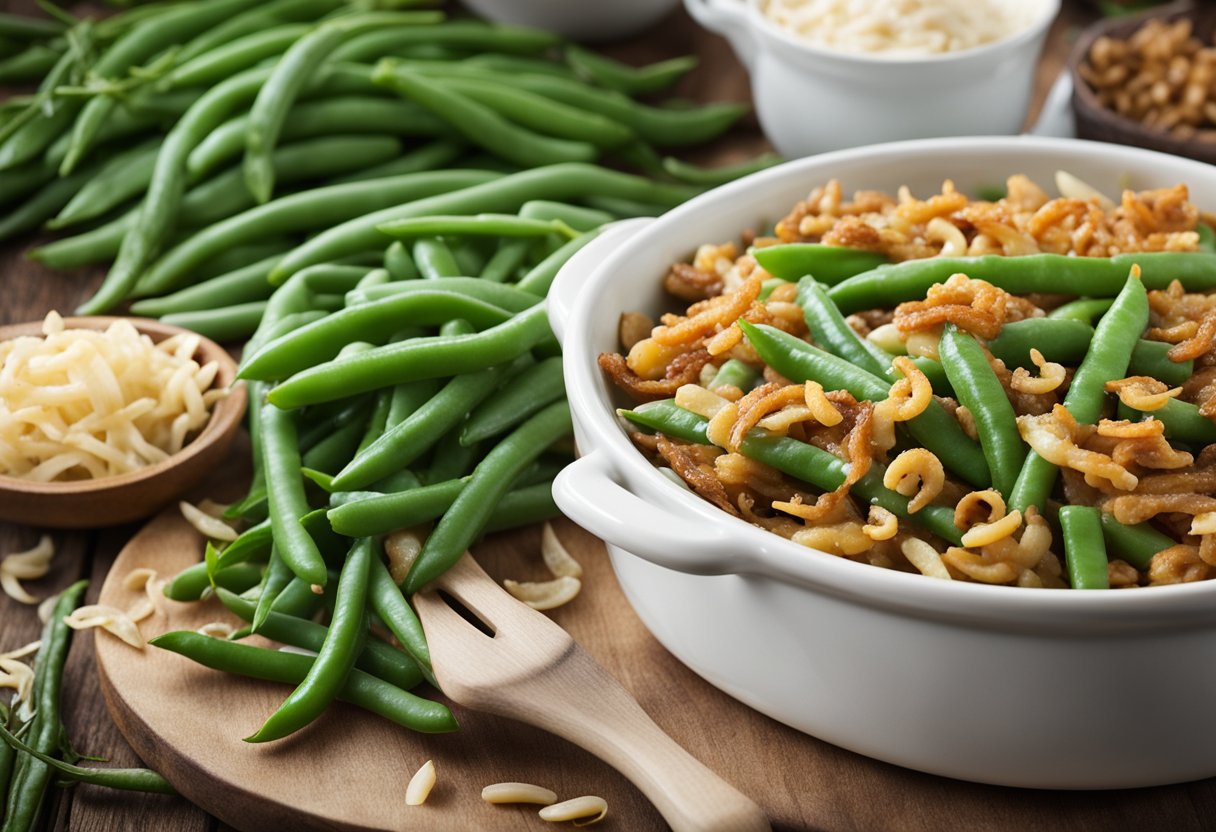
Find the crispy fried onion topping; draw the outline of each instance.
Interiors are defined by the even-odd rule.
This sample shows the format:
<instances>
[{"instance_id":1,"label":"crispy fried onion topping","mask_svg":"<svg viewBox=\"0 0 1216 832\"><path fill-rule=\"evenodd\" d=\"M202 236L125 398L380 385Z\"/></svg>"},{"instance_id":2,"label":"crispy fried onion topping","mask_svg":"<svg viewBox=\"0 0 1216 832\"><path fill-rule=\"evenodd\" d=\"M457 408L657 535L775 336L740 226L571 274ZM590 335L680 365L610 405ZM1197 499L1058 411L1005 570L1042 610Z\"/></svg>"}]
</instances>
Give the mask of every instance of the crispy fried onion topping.
<instances>
[{"instance_id":1,"label":"crispy fried onion topping","mask_svg":"<svg viewBox=\"0 0 1216 832\"><path fill-rule=\"evenodd\" d=\"M1059 562L1050 551L1052 533L1046 521L1034 511L1028 512L1025 518L1025 527L1019 540L1011 531L996 526L1020 526L1023 518L1015 511L993 524L982 524L972 529L967 535L982 531L975 544L980 552L958 547L949 547L942 557L947 564L973 580L985 583L1000 584L1015 582L1024 586L1041 586L1050 583L1059 576ZM968 536L964 536L964 544L969 542ZM1016 522L1007 522L1016 517Z\"/></svg>"},{"instance_id":2,"label":"crispy fried onion topping","mask_svg":"<svg viewBox=\"0 0 1216 832\"><path fill-rule=\"evenodd\" d=\"M844 501L853 485L868 473L872 464L871 445L873 406L870 402L863 402L848 411L849 426L842 443L847 455L848 465L845 480L833 491L820 495L812 505L806 505L799 494L789 501L773 501L772 508L796 516L809 523L820 522Z\"/></svg>"},{"instance_id":3,"label":"crispy fried onion topping","mask_svg":"<svg viewBox=\"0 0 1216 832\"><path fill-rule=\"evenodd\" d=\"M717 449L674 442L661 434L658 439L657 450L675 472L700 496L726 512L738 517L738 512L728 495L722 483L715 475L712 459L707 458L706 451L721 453Z\"/></svg>"},{"instance_id":4,"label":"crispy fried onion topping","mask_svg":"<svg viewBox=\"0 0 1216 832\"><path fill-rule=\"evenodd\" d=\"M1182 387L1170 388L1162 382L1149 376L1134 376L1106 382L1105 391L1117 394L1122 404L1139 411L1154 411L1165 407L1171 399L1178 397L1182 392Z\"/></svg>"},{"instance_id":5,"label":"crispy fried onion topping","mask_svg":"<svg viewBox=\"0 0 1216 832\"><path fill-rule=\"evenodd\" d=\"M1138 483L1138 478L1110 456L1080 447L1077 441L1081 429L1068 411L1061 405L1055 405L1051 413L1036 416L1026 415L1017 418L1020 435L1034 451L1048 461L1062 468L1069 468L1085 473L1087 483L1097 478L1109 481L1116 488L1125 491L1133 491Z\"/></svg>"},{"instance_id":6,"label":"crispy fried onion topping","mask_svg":"<svg viewBox=\"0 0 1216 832\"><path fill-rule=\"evenodd\" d=\"M971 278L959 272L942 284L936 284L928 290L925 300L901 303L895 310L894 323L901 332L907 333L934 328L949 322L985 340L996 338L1008 317L1010 310L1018 306L1020 300L986 281Z\"/></svg>"},{"instance_id":7,"label":"crispy fried onion topping","mask_svg":"<svg viewBox=\"0 0 1216 832\"><path fill-rule=\"evenodd\" d=\"M711 359L707 351L702 349L677 355L667 366L664 379L645 379L627 366L625 358L617 354L605 353L599 355L598 363L602 370L622 389L639 401L649 401L672 397L681 385L697 382L701 368Z\"/></svg>"},{"instance_id":8,"label":"crispy fried onion topping","mask_svg":"<svg viewBox=\"0 0 1216 832\"><path fill-rule=\"evenodd\" d=\"M1208 580L1216 575L1216 568L1200 558L1199 547L1192 545L1180 544L1168 548L1154 555L1150 563L1148 573L1149 585L1163 585Z\"/></svg>"},{"instance_id":9,"label":"crispy fried onion topping","mask_svg":"<svg viewBox=\"0 0 1216 832\"><path fill-rule=\"evenodd\" d=\"M736 291L696 303L688 309L689 316L671 324L657 327L651 337L660 345L669 346L690 344L731 325L746 312L759 295L764 277L764 272L755 272L742 283Z\"/></svg>"},{"instance_id":10,"label":"crispy fried onion topping","mask_svg":"<svg viewBox=\"0 0 1216 832\"><path fill-rule=\"evenodd\" d=\"M1015 368L1009 384L1017 392L1033 395L1040 395L1052 392L1061 386L1065 380L1067 375L1065 367L1058 363L1046 361L1040 350L1032 348L1030 352L1031 360L1039 370L1039 374L1037 378L1031 376L1028 370L1022 367Z\"/></svg>"},{"instance_id":11,"label":"crispy fried onion topping","mask_svg":"<svg viewBox=\"0 0 1216 832\"><path fill-rule=\"evenodd\" d=\"M1103 510L1113 515L1120 523L1131 525L1143 522L1163 513L1176 513L1199 515L1216 510L1216 498L1204 494L1184 493L1168 493L1166 494L1137 494L1121 495L1106 499L1103 503Z\"/></svg>"},{"instance_id":12,"label":"crispy fried onion topping","mask_svg":"<svg viewBox=\"0 0 1216 832\"><path fill-rule=\"evenodd\" d=\"M954 523L957 528L965 531L980 523L993 524L1006 516L1006 505L1003 496L995 488L969 492L960 499L955 507Z\"/></svg>"},{"instance_id":13,"label":"crispy fried onion topping","mask_svg":"<svg viewBox=\"0 0 1216 832\"><path fill-rule=\"evenodd\" d=\"M941 462L932 452L924 448L914 448L902 452L893 460L884 473L883 483L886 488L893 490L910 499L908 506L909 513L915 513L927 505L940 494L945 484L945 473Z\"/></svg>"}]
</instances>

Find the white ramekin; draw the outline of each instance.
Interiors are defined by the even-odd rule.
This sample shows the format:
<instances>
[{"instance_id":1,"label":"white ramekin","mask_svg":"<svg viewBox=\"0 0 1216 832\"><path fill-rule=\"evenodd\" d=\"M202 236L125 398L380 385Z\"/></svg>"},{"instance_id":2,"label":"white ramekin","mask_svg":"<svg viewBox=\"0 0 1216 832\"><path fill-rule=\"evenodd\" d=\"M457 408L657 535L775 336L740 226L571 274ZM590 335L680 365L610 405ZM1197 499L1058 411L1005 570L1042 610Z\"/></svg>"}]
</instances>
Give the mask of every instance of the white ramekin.
<instances>
[{"instance_id":1,"label":"white ramekin","mask_svg":"<svg viewBox=\"0 0 1216 832\"><path fill-rule=\"evenodd\" d=\"M786 724L868 756L932 773L988 783L1040 788L1120 788L1177 782L1216 775L1216 711L1208 705L1216 696L1216 582L1123 591L1093 592L1028 589L947 582L863 565L808 549L725 514L664 477L633 448L613 409L622 402L596 366L597 353L617 350L618 314L627 310L660 311L673 305L660 288L666 269L705 242L723 242L778 219L814 186L835 177L851 190L909 185L915 195L933 194L948 176L966 193L1021 172L1048 187L1057 168L1067 170L1109 193L1187 182L1198 205L1216 207L1216 167L1117 145L1023 137L922 140L844 151L787 163L707 193L657 219L630 220L612 227L562 269L549 298L550 316L563 343L566 381L581 457L558 476L554 493L564 513L607 542L614 569L629 601L657 638L684 663L722 690Z\"/></svg>"},{"instance_id":2,"label":"white ramekin","mask_svg":"<svg viewBox=\"0 0 1216 832\"><path fill-rule=\"evenodd\" d=\"M678 0L613 0L609 2L589 3L570 0L464 0L464 4L479 15L500 23L545 29L578 41L597 42L618 39L638 33L658 22L677 5Z\"/></svg>"},{"instance_id":3,"label":"white ramekin","mask_svg":"<svg viewBox=\"0 0 1216 832\"><path fill-rule=\"evenodd\" d=\"M781 154L791 158L883 141L962 135L1011 135L1020 132L1032 94L1037 58L1061 0L1018 0L1041 5L1041 13L1030 27L1001 40L972 49L921 58L897 58L830 51L811 45L776 25L761 12L762 0L684 0L686 9L703 26L727 38L750 73L756 111L765 134Z\"/></svg>"}]
</instances>

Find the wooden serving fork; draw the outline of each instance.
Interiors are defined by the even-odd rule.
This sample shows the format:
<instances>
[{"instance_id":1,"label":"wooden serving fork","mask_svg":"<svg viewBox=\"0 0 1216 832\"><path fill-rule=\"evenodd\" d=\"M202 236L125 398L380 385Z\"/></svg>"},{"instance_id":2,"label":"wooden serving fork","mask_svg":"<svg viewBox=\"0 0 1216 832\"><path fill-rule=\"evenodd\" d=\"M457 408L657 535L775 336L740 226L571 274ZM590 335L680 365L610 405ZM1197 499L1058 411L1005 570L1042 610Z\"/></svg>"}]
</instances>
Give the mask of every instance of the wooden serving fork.
<instances>
[{"instance_id":1,"label":"wooden serving fork","mask_svg":"<svg viewBox=\"0 0 1216 832\"><path fill-rule=\"evenodd\" d=\"M575 743L618 770L643 792L676 832L760 832L771 827L758 806L686 752L648 717L629 693L561 628L541 613L510 597L466 554L457 565L413 598L430 647L434 673L444 693L466 707L515 719L539 727ZM459 601L495 633L491 638L467 621L441 597L440 590Z\"/></svg>"}]
</instances>

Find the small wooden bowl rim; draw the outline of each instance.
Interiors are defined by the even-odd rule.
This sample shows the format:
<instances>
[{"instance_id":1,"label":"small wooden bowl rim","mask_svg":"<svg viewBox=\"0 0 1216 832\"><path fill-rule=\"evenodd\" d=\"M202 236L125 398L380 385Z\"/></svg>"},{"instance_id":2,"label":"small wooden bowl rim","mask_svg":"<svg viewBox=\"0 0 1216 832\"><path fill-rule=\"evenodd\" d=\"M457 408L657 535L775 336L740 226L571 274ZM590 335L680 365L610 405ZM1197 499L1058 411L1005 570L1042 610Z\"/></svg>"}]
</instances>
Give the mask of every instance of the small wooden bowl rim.
<instances>
[{"instance_id":1,"label":"small wooden bowl rim","mask_svg":"<svg viewBox=\"0 0 1216 832\"><path fill-rule=\"evenodd\" d=\"M135 471L87 480L41 482L0 474L0 493L57 496L95 494L157 477L197 456L233 430L244 414L247 398L244 382L236 382L237 365L227 351L213 341L189 330L150 319L133 317L98 316L94 317L70 317L64 319L65 328L103 331L117 321L128 321L142 334L147 334L156 344L178 334L196 335L200 340L196 353L202 365L213 360L219 364L215 385L229 387L230 393L212 406L211 417L201 432L178 452L166 459ZM41 336L43 322L37 321L0 327L0 342L23 336Z\"/></svg>"},{"instance_id":2,"label":"small wooden bowl rim","mask_svg":"<svg viewBox=\"0 0 1216 832\"><path fill-rule=\"evenodd\" d=\"M1128 36L1152 19L1160 19L1171 22L1183 17L1195 17L1199 9L1188 0L1160 6L1135 15L1099 20L1084 29L1073 48L1068 63L1073 85L1073 106L1078 120L1086 119L1099 125L1122 143L1134 143L1141 146L1216 164L1216 145L1176 138L1165 132L1119 114L1103 106L1086 80L1080 75L1079 68L1086 60L1092 46L1099 37L1112 34L1121 38Z\"/></svg>"}]
</instances>

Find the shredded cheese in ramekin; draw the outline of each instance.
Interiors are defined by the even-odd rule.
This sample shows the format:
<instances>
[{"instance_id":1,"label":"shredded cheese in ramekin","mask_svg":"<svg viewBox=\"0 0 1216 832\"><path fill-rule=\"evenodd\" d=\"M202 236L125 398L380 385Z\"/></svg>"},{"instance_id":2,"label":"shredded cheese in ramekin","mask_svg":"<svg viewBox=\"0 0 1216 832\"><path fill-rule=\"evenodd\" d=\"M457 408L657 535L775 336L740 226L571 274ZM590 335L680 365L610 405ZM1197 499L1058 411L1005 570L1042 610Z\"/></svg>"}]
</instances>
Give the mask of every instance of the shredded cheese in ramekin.
<instances>
[{"instance_id":1,"label":"shredded cheese in ramekin","mask_svg":"<svg viewBox=\"0 0 1216 832\"><path fill-rule=\"evenodd\" d=\"M43 322L44 337L21 337L0 343L0 473L42 482L94 478L130 472L165 459L182 449L188 438L209 421L211 405L228 391L212 388L220 366L215 361L201 366L194 358L201 338L192 334L177 335L155 344L127 321L117 321L105 330L66 329L61 317L52 311Z\"/></svg>"},{"instance_id":2,"label":"shredded cheese in ramekin","mask_svg":"<svg viewBox=\"0 0 1216 832\"><path fill-rule=\"evenodd\" d=\"M763 11L769 19L812 45L832 51L895 56L926 56L970 49L1003 39L1027 28L1042 9L1039 2L1001 2L997 0L767 0Z\"/></svg>"}]
</instances>

